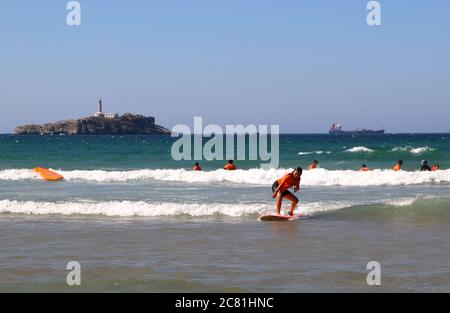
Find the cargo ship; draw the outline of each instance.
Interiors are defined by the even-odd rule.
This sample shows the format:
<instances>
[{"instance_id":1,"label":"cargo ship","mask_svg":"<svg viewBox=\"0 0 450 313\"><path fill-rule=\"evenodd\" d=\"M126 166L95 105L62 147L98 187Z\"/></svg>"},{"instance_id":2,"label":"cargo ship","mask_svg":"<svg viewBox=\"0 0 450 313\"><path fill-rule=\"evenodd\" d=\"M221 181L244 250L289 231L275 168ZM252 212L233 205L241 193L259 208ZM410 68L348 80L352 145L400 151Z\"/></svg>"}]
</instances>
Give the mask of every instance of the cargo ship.
<instances>
[{"instance_id":1,"label":"cargo ship","mask_svg":"<svg viewBox=\"0 0 450 313\"><path fill-rule=\"evenodd\" d=\"M329 134L332 135L352 135L350 136L357 135L382 135L386 132L385 131L384 129L380 130L374 130L361 128L355 129L357 130L346 131L342 129L342 125L338 124L332 124L331 129L330 127Z\"/></svg>"}]
</instances>

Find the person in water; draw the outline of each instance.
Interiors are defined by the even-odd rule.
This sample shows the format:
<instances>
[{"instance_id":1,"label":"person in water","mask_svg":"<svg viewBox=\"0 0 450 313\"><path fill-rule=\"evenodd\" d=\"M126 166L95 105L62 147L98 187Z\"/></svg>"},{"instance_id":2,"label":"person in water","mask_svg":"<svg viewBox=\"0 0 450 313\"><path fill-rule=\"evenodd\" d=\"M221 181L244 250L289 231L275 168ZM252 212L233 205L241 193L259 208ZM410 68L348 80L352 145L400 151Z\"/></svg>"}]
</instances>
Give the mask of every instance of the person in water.
<instances>
[{"instance_id":1,"label":"person in water","mask_svg":"<svg viewBox=\"0 0 450 313\"><path fill-rule=\"evenodd\" d=\"M314 160L308 167L309 170L313 169L317 169L318 167L318 162L319 164L318 160Z\"/></svg>"},{"instance_id":2,"label":"person in water","mask_svg":"<svg viewBox=\"0 0 450 313\"><path fill-rule=\"evenodd\" d=\"M289 173L281 178L275 181L272 186L272 198L277 198L277 202L276 209L277 214L280 214L282 205L283 198L286 198L291 201L291 208L289 214L291 217L294 213L294 211L299 201L299 199L292 193L288 189L293 187L295 192L300 191L300 181L302 173L302 167L297 167L293 172Z\"/></svg>"},{"instance_id":3,"label":"person in water","mask_svg":"<svg viewBox=\"0 0 450 313\"><path fill-rule=\"evenodd\" d=\"M237 166L234 164L233 160L229 160L227 164L224 167L225 170L230 170L228 171L237 170Z\"/></svg>"},{"instance_id":4,"label":"person in water","mask_svg":"<svg viewBox=\"0 0 450 313\"><path fill-rule=\"evenodd\" d=\"M196 162L193 168L193 171L201 171L202 169L199 164L199 162Z\"/></svg>"},{"instance_id":5,"label":"person in water","mask_svg":"<svg viewBox=\"0 0 450 313\"><path fill-rule=\"evenodd\" d=\"M433 170L428 166L428 161L426 160L422 160L421 165L420 171L429 171Z\"/></svg>"},{"instance_id":6,"label":"person in water","mask_svg":"<svg viewBox=\"0 0 450 313\"><path fill-rule=\"evenodd\" d=\"M362 164L360 170L359 171L365 172L369 171L369 168L365 165L367 164Z\"/></svg>"},{"instance_id":7,"label":"person in water","mask_svg":"<svg viewBox=\"0 0 450 313\"><path fill-rule=\"evenodd\" d=\"M398 171L402 170L403 162L403 160L398 160L397 164L392 168L394 171Z\"/></svg>"},{"instance_id":8,"label":"person in water","mask_svg":"<svg viewBox=\"0 0 450 313\"><path fill-rule=\"evenodd\" d=\"M434 164L432 167L432 171L439 171L440 169L440 165L438 164Z\"/></svg>"}]
</instances>

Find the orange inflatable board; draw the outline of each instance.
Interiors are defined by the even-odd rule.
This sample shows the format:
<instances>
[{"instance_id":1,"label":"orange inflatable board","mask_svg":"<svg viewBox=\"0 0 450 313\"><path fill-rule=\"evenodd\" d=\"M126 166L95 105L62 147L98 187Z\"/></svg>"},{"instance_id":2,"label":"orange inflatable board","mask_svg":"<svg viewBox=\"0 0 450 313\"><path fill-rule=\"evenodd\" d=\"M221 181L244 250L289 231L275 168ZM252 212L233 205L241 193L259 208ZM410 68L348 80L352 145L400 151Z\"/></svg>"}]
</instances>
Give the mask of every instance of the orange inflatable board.
<instances>
[{"instance_id":1,"label":"orange inflatable board","mask_svg":"<svg viewBox=\"0 0 450 313\"><path fill-rule=\"evenodd\" d=\"M59 174L52 171L48 169L39 167L38 168L34 168L34 171L40 174L41 177L46 180L51 181L55 181L62 180L64 177Z\"/></svg>"}]
</instances>

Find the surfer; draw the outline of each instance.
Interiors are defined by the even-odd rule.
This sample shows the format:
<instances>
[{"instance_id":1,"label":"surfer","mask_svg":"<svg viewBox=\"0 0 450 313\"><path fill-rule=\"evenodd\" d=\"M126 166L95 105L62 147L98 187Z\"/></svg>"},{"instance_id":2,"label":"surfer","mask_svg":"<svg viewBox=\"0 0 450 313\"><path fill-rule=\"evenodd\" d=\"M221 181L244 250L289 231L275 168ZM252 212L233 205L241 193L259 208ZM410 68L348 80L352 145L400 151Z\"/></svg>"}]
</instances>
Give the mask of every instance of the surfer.
<instances>
[{"instance_id":1,"label":"surfer","mask_svg":"<svg viewBox=\"0 0 450 313\"><path fill-rule=\"evenodd\" d=\"M311 164L309 164L308 168L309 170L313 169L317 169L318 167L318 162L319 164L318 160L314 160Z\"/></svg>"},{"instance_id":2,"label":"surfer","mask_svg":"<svg viewBox=\"0 0 450 313\"><path fill-rule=\"evenodd\" d=\"M202 169L199 164L199 162L196 162L193 168L193 171L201 171Z\"/></svg>"},{"instance_id":3,"label":"surfer","mask_svg":"<svg viewBox=\"0 0 450 313\"><path fill-rule=\"evenodd\" d=\"M392 168L394 171L398 171L402 170L403 162L403 160L398 160L397 164Z\"/></svg>"},{"instance_id":4,"label":"surfer","mask_svg":"<svg viewBox=\"0 0 450 313\"><path fill-rule=\"evenodd\" d=\"M237 170L237 166L234 164L233 160L229 160L227 164L224 167L225 170L234 171L232 170Z\"/></svg>"},{"instance_id":5,"label":"surfer","mask_svg":"<svg viewBox=\"0 0 450 313\"><path fill-rule=\"evenodd\" d=\"M438 164L434 164L432 167L432 171L439 171L440 169L440 165Z\"/></svg>"},{"instance_id":6,"label":"surfer","mask_svg":"<svg viewBox=\"0 0 450 313\"><path fill-rule=\"evenodd\" d=\"M277 199L277 204L276 209L278 216L281 211L282 201L284 197L291 201L291 208L289 214L291 217L294 213L294 211L299 201L297 197L288 190L289 188L294 187L294 192L300 191L300 181L302 173L302 167L297 167L294 171L284 176L273 183L272 188L273 193L272 197Z\"/></svg>"},{"instance_id":7,"label":"surfer","mask_svg":"<svg viewBox=\"0 0 450 313\"><path fill-rule=\"evenodd\" d=\"M420 171L430 171L433 170L429 167L428 162L427 160L422 160L421 165Z\"/></svg>"},{"instance_id":8,"label":"surfer","mask_svg":"<svg viewBox=\"0 0 450 313\"><path fill-rule=\"evenodd\" d=\"M369 169L366 164L362 164L360 170L359 171L365 172L369 171Z\"/></svg>"}]
</instances>

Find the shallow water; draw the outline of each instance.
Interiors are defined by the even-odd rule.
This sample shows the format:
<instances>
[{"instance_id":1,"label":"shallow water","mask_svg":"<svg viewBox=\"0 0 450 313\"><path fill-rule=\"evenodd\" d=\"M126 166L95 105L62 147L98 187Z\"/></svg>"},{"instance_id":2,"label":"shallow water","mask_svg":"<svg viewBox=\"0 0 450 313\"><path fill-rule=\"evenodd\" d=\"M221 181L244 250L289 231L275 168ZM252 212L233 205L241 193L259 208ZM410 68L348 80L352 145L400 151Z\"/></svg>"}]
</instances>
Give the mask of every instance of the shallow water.
<instances>
[{"instance_id":1,"label":"shallow water","mask_svg":"<svg viewBox=\"0 0 450 313\"><path fill-rule=\"evenodd\" d=\"M294 223L258 223L252 218L240 218L231 222L219 217L203 219L145 218L118 219L70 217L30 217L4 216L1 221L2 254L0 260L0 291L104 291L183 292L267 292L358 291L370 292L385 291L449 291L450 266L448 262L449 236L448 219L432 218L418 221L414 216L404 217L397 215L387 218L376 216L350 218L346 215L325 215ZM65 283L66 263L73 260L80 261L82 272L82 287L68 287ZM369 287L366 283L366 264L372 260L380 261L382 268L382 287Z\"/></svg>"}]
</instances>

